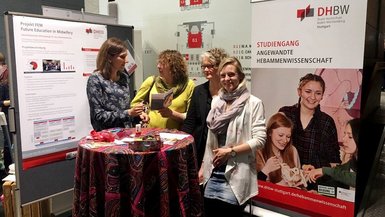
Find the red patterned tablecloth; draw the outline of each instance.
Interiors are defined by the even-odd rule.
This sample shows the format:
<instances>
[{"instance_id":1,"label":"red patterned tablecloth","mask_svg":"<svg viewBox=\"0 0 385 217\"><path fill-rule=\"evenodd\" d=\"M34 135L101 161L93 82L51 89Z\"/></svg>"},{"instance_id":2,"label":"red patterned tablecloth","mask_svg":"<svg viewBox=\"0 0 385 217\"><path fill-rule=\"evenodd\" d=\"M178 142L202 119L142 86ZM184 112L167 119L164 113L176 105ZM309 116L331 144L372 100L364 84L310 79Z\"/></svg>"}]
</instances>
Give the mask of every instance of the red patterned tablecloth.
<instances>
[{"instance_id":1,"label":"red patterned tablecloth","mask_svg":"<svg viewBox=\"0 0 385 217\"><path fill-rule=\"evenodd\" d=\"M196 159L194 141L191 135L171 145L164 145L160 151L154 152L134 152L125 145L109 145L97 147L91 147L92 140L84 138L79 142L76 163L73 210L73 216L103 216L107 217L122 216L202 216L202 200L198 178L198 171ZM135 129L111 129L117 139L122 139L131 135ZM160 129L148 129L142 129L142 134L164 133L183 133L174 130Z\"/></svg>"}]
</instances>

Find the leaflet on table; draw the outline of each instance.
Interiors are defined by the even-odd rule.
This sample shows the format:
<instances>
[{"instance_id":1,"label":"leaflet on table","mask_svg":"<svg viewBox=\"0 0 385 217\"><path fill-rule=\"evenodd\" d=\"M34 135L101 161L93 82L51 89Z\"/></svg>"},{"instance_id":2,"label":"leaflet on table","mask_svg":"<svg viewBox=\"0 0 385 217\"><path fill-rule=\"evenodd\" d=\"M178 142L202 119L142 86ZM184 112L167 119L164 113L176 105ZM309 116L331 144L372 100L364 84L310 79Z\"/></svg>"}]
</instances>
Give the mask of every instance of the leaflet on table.
<instances>
[{"instance_id":1,"label":"leaflet on table","mask_svg":"<svg viewBox=\"0 0 385 217\"><path fill-rule=\"evenodd\" d=\"M164 145L173 145L176 141L181 140L189 136L188 134L184 134L166 133L159 133L160 138ZM116 139L115 139L114 143L118 145L123 145L129 142L140 141L141 139L139 138L127 137L120 140Z\"/></svg>"},{"instance_id":2,"label":"leaflet on table","mask_svg":"<svg viewBox=\"0 0 385 217\"><path fill-rule=\"evenodd\" d=\"M89 149L100 148L98 147L114 146L116 143L116 141L114 145L114 143L106 142L92 142L90 143L86 143L81 146L88 148Z\"/></svg>"},{"instance_id":3,"label":"leaflet on table","mask_svg":"<svg viewBox=\"0 0 385 217\"><path fill-rule=\"evenodd\" d=\"M159 134L162 141L164 145L173 145L176 141L181 140L189 136L188 134L183 134L167 133L161 133Z\"/></svg>"}]
</instances>

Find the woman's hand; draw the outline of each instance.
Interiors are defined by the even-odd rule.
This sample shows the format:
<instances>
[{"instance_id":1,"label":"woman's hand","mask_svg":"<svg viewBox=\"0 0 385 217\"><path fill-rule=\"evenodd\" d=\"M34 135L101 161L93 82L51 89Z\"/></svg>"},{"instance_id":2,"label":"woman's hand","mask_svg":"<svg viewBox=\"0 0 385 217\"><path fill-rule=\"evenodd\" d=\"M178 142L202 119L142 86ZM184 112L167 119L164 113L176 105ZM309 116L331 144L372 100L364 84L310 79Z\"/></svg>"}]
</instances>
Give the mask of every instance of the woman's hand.
<instances>
[{"instance_id":1,"label":"woman's hand","mask_svg":"<svg viewBox=\"0 0 385 217\"><path fill-rule=\"evenodd\" d=\"M220 166L226 162L230 157L230 153L232 149L230 148L219 148L214 150L213 151L214 156L213 160L213 164L215 168L216 167Z\"/></svg>"},{"instance_id":2,"label":"woman's hand","mask_svg":"<svg viewBox=\"0 0 385 217\"><path fill-rule=\"evenodd\" d=\"M203 163L199 170L198 174L198 178L199 184L203 184L204 179L203 174Z\"/></svg>"},{"instance_id":3,"label":"woman's hand","mask_svg":"<svg viewBox=\"0 0 385 217\"><path fill-rule=\"evenodd\" d=\"M5 100L4 99L3 104L5 107L10 106L10 100Z\"/></svg>"},{"instance_id":4,"label":"woman's hand","mask_svg":"<svg viewBox=\"0 0 385 217\"><path fill-rule=\"evenodd\" d=\"M171 109L167 107L165 108L159 109L158 111L161 115L162 117L166 118L170 118L178 122L183 122L185 118L186 118L184 113L180 113Z\"/></svg>"},{"instance_id":5,"label":"woman's hand","mask_svg":"<svg viewBox=\"0 0 385 217\"><path fill-rule=\"evenodd\" d=\"M150 119L147 113L143 112L138 116L141 118L141 119L143 123L149 123Z\"/></svg>"},{"instance_id":6,"label":"woman's hand","mask_svg":"<svg viewBox=\"0 0 385 217\"><path fill-rule=\"evenodd\" d=\"M135 117L143 114L141 113L145 113L142 111L144 111L144 107L143 103L139 103L137 104L131 108L129 109L128 110L128 114L133 117Z\"/></svg>"},{"instance_id":7,"label":"woman's hand","mask_svg":"<svg viewBox=\"0 0 385 217\"><path fill-rule=\"evenodd\" d=\"M323 176L322 168L316 168L318 169L314 169L308 172L309 177L309 181L315 183L316 181L319 177Z\"/></svg>"},{"instance_id":8,"label":"woman's hand","mask_svg":"<svg viewBox=\"0 0 385 217\"><path fill-rule=\"evenodd\" d=\"M303 165L302 166L302 171L303 169L305 173L309 173L310 171L315 169L315 167L313 165L309 164L305 164Z\"/></svg>"},{"instance_id":9,"label":"woman's hand","mask_svg":"<svg viewBox=\"0 0 385 217\"><path fill-rule=\"evenodd\" d=\"M162 117L167 118L169 118L173 116L173 110L172 110L167 107L163 108L158 110Z\"/></svg>"},{"instance_id":10,"label":"woman's hand","mask_svg":"<svg viewBox=\"0 0 385 217\"><path fill-rule=\"evenodd\" d=\"M279 159L277 158L279 157L274 156L272 157L271 157L266 161L265 165L262 169L261 171L266 175L268 175L268 174L281 168Z\"/></svg>"}]
</instances>

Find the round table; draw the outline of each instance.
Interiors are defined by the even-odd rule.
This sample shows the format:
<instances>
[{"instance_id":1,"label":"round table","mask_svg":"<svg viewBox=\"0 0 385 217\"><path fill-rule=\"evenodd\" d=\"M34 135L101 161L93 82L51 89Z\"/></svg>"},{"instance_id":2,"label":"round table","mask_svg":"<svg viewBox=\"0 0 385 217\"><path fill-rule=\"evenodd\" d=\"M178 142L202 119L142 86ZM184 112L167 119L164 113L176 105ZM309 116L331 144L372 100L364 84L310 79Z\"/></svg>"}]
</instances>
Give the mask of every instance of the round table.
<instances>
[{"instance_id":1,"label":"round table","mask_svg":"<svg viewBox=\"0 0 385 217\"><path fill-rule=\"evenodd\" d=\"M75 171L75 179L73 209L73 216L104 216L108 217L117 216L202 216L203 203L198 180L198 172L194 139L189 135L171 145L163 145L160 151L140 152L134 152L125 145L118 145L113 142L98 143L87 137L80 140L78 147ZM128 137L134 133L136 129L115 128L108 130L118 140ZM180 131L156 128L144 128L141 135L153 135L158 133L186 134Z\"/></svg>"}]
</instances>

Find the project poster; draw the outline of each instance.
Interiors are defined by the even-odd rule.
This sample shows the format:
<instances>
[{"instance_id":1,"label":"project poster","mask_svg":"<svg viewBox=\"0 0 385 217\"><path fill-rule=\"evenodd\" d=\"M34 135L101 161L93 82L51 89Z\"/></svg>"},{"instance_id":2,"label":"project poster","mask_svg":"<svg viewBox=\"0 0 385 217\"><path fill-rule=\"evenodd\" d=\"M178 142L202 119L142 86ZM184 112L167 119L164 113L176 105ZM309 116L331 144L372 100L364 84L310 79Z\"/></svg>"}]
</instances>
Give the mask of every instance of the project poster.
<instances>
[{"instance_id":1,"label":"project poster","mask_svg":"<svg viewBox=\"0 0 385 217\"><path fill-rule=\"evenodd\" d=\"M49 19L19 16L14 16L14 37L18 104L20 119L20 133L23 164L24 169L30 167L28 160L39 159L38 164L43 164L50 160L57 153L76 148L77 141L89 133L92 128L90 124L88 103L86 95L86 83L89 75L96 67L96 58L100 45L107 39L107 29L105 25L87 24L83 23L58 20L53 21Z\"/></svg>"},{"instance_id":2,"label":"project poster","mask_svg":"<svg viewBox=\"0 0 385 217\"><path fill-rule=\"evenodd\" d=\"M360 114L362 71L364 56L365 26L367 1L329 0L306 1L292 0L278 0L274 1L255 1L252 5L252 57L251 61L252 69L252 94L260 98L264 103L267 121L284 106L293 106L300 103L301 93L299 89L300 78L309 73L319 75L325 83L324 93L320 102L320 110L331 117L335 125L337 133L337 156L340 161L338 166L351 162L352 156L344 152L344 137L347 132L347 123L352 119L359 118ZM279 177L270 177L258 179L259 191L258 200L262 200L273 205L291 209L298 212L312 216L354 216L355 185L347 185L342 182L337 182L330 176L332 182L311 184L308 177L304 171L305 159L299 158L299 163L288 167L286 163L290 157L280 157ZM327 155L323 148L309 151L322 155ZM298 145L293 143L298 153L303 151ZM336 168L336 164L327 164L331 168ZM260 156L259 162L268 160ZM259 168L257 163L257 170L261 171L263 167ZM346 172L353 172L351 168ZM270 146L265 143L265 148Z\"/></svg>"}]
</instances>

